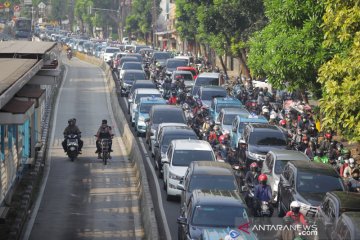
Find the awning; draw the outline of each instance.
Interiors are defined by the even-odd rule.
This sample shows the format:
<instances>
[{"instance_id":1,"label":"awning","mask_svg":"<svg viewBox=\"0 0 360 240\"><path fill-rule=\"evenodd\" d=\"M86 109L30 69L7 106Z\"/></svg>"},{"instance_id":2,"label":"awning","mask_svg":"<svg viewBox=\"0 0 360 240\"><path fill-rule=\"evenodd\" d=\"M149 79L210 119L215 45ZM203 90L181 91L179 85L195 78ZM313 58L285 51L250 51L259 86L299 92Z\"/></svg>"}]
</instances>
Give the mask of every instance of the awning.
<instances>
[{"instance_id":1,"label":"awning","mask_svg":"<svg viewBox=\"0 0 360 240\"><path fill-rule=\"evenodd\" d=\"M25 121L30 118L34 111L34 102L32 101L23 101L16 99L12 98L0 111L0 124L24 124Z\"/></svg>"},{"instance_id":2,"label":"awning","mask_svg":"<svg viewBox=\"0 0 360 240\"><path fill-rule=\"evenodd\" d=\"M176 30L174 29L172 30L165 31L159 32L154 33L157 35L161 35L170 34L176 32Z\"/></svg>"},{"instance_id":3,"label":"awning","mask_svg":"<svg viewBox=\"0 0 360 240\"><path fill-rule=\"evenodd\" d=\"M44 95L45 89L41 89L38 85L34 86L25 85L19 92L17 92L15 96L17 99L25 101L28 100L35 102L35 107L37 108L42 100L44 99L45 93Z\"/></svg>"}]
</instances>

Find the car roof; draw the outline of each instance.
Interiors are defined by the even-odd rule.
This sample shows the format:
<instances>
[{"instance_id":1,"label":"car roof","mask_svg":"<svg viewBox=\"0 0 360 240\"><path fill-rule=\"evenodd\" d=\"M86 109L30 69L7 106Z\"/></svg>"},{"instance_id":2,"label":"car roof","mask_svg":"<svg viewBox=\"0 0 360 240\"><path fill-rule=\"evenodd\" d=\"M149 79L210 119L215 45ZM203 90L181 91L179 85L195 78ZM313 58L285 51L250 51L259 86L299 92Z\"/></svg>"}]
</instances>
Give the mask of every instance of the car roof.
<instances>
[{"instance_id":1,"label":"car roof","mask_svg":"<svg viewBox=\"0 0 360 240\"><path fill-rule=\"evenodd\" d=\"M133 84L133 87L136 83L137 84L147 85L156 86L152 81L148 80L135 80Z\"/></svg>"},{"instance_id":2,"label":"car roof","mask_svg":"<svg viewBox=\"0 0 360 240\"><path fill-rule=\"evenodd\" d=\"M263 131L270 132L276 132L280 131L281 133L281 130L276 126L265 123L249 123L249 125L252 129L252 132L265 132Z\"/></svg>"},{"instance_id":3,"label":"car roof","mask_svg":"<svg viewBox=\"0 0 360 240\"><path fill-rule=\"evenodd\" d=\"M209 77L218 78L220 75L220 73L208 72L204 72L206 73L202 73L198 75L198 78L205 77Z\"/></svg>"},{"instance_id":4,"label":"car roof","mask_svg":"<svg viewBox=\"0 0 360 240\"><path fill-rule=\"evenodd\" d=\"M310 160L303 152L292 150L277 149L273 149L269 151L269 153L273 153L275 156L275 160L292 160L290 161L297 160L306 160L310 161Z\"/></svg>"},{"instance_id":5,"label":"car roof","mask_svg":"<svg viewBox=\"0 0 360 240\"><path fill-rule=\"evenodd\" d=\"M196 70L196 68L195 67L187 66L181 66L177 67L177 69L186 70L186 69L191 70Z\"/></svg>"},{"instance_id":6,"label":"car roof","mask_svg":"<svg viewBox=\"0 0 360 240\"><path fill-rule=\"evenodd\" d=\"M170 58L166 60L169 61L178 61L181 62L179 61L183 62L185 62L183 61L187 59L175 58Z\"/></svg>"},{"instance_id":7,"label":"car roof","mask_svg":"<svg viewBox=\"0 0 360 240\"><path fill-rule=\"evenodd\" d=\"M211 205L232 206L246 207L246 206L240 195L236 191L222 190L201 190L197 189L192 192L193 204L193 206L200 205Z\"/></svg>"},{"instance_id":8,"label":"car roof","mask_svg":"<svg viewBox=\"0 0 360 240\"><path fill-rule=\"evenodd\" d=\"M172 135L173 134L182 135L180 136L187 135L193 134L191 135L197 136L193 129L187 126L175 126L171 127L165 127L163 130L163 135L168 134Z\"/></svg>"},{"instance_id":9,"label":"car roof","mask_svg":"<svg viewBox=\"0 0 360 240\"><path fill-rule=\"evenodd\" d=\"M224 89L224 88L220 86L210 85L206 85L204 86L200 86L200 91L226 91L226 89Z\"/></svg>"},{"instance_id":10,"label":"car roof","mask_svg":"<svg viewBox=\"0 0 360 240\"><path fill-rule=\"evenodd\" d=\"M339 200L340 208L343 210L339 212L350 211L359 210L360 212L360 194L355 192L337 191L331 191L333 192L328 192L327 195L332 195L338 199Z\"/></svg>"},{"instance_id":11,"label":"car roof","mask_svg":"<svg viewBox=\"0 0 360 240\"><path fill-rule=\"evenodd\" d=\"M129 61L122 63L125 64L131 64L142 65L142 63L138 62L134 62ZM133 57L132 57L130 58L137 59ZM124 58L126 58L125 56Z\"/></svg>"},{"instance_id":12,"label":"car roof","mask_svg":"<svg viewBox=\"0 0 360 240\"><path fill-rule=\"evenodd\" d=\"M172 72L174 73L172 74L192 74L190 71L176 70Z\"/></svg>"},{"instance_id":13,"label":"car roof","mask_svg":"<svg viewBox=\"0 0 360 240\"><path fill-rule=\"evenodd\" d=\"M142 70L129 69L127 69L123 71L125 72L123 73L146 73Z\"/></svg>"},{"instance_id":14,"label":"car roof","mask_svg":"<svg viewBox=\"0 0 360 240\"><path fill-rule=\"evenodd\" d=\"M190 139L180 139L176 140L172 140L171 144L174 146L174 149L179 150L199 150L212 151L212 147L210 145L207 141Z\"/></svg>"},{"instance_id":15,"label":"car roof","mask_svg":"<svg viewBox=\"0 0 360 240\"><path fill-rule=\"evenodd\" d=\"M233 176L233 170L230 164L222 162L210 161L194 161L190 163L190 165L193 169L193 174L208 175L220 175L224 176L225 175L229 175Z\"/></svg>"},{"instance_id":16,"label":"car roof","mask_svg":"<svg viewBox=\"0 0 360 240\"><path fill-rule=\"evenodd\" d=\"M167 103L166 100L161 97L141 97L140 100L140 104L148 103L152 103L157 104L162 103L166 104Z\"/></svg>"},{"instance_id":17,"label":"car roof","mask_svg":"<svg viewBox=\"0 0 360 240\"><path fill-rule=\"evenodd\" d=\"M155 88L139 88L135 90L135 94L161 94L159 90Z\"/></svg>"},{"instance_id":18,"label":"car roof","mask_svg":"<svg viewBox=\"0 0 360 240\"><path fill-rule=\"evenodd\" d=\"M226 108L222 108L221 111L225 114L249 114L248 110L246 108L240 107L228 107L230 108L224 107Z\"/></svg>"},{"instance_id":19,"label":"car roof","mask_svg":"<svg viewBox=\"0 0 360 240\"><path fill-rule=\"evenodd\" d=\"M160 124L159 125L159 129L165 127L185 127L189 126L184 123L162 123Z\"/></svg>"},{"instance_id":20,"label":"car roof","mask_svg":"<svg viewBox=\"0 0 360 240\"><path fill-rule=\"evenodd\" d=\"M313 172L314 174L319 173L326 174L335 177L339 177L339 175L331 165L322 163L318 163L309 161L291 161L286 164L290 164L297 168L299 172L299 170L303 172L304 172L304 169L307 172Z\"/></svg>"},{"instance_id":21,"label":"car roof","mask_svg":"<svg viewBox=\"0 0 360 240\"><path fill-rule=\"evenodd\" d=\"M215 101L218 103L240 103L242 105L241 101L239 99L232 97L218 97L214 98L214 102Z\"/></svg>"},{"instance_id":22,"label":"car roof","mask_svg":"<svg viewBox=\"0 0 360 240\"><path fill-rule=\"evenodd\" d=\"M263 123L268 124L268 120L263 116L259 116L253 117L250 113L248 117L238 116L236 117L239 118L240 122L253 123Z\"/></svg>"},{"instance_id":23,"label":"car roof","mask_svg":"<svg viewBox=\"0 0 360 240\"><path fill-rule=\"evenodd\" d=\"M152 111L179 111L179 110L183 111L181 107L180 106L170 105L156 105L152 107Z\"/></svg>"}]
</instances>

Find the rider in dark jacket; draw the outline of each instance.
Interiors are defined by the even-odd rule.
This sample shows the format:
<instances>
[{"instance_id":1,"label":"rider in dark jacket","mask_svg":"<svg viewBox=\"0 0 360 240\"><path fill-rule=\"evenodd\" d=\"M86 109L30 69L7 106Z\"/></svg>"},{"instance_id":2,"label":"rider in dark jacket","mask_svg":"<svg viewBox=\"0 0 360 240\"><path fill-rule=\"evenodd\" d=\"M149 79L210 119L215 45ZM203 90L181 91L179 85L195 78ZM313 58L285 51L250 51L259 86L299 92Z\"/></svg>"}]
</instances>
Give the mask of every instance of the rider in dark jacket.
<instances>
[{"instance_id":1,"label":"rider in dark jacket","mask_svg":"<svg viewBox=\"0 0 360 240\"><path fill-rule=\"evenodd\" d=\"M83 145L83 141L80 139L81 135L81 133L79 129L76 125L76 119L74 118L68 120L68 125L65 129L63 133L64 137L64 139L62 143L62 146L64 150L64 152L67 152L67 139L68 135L72 134L76 134L78 139L79 145L79 154L81 154L81 150Z\"/></svg>"},{"instance_id":2,"label":"rider in dark jacket","mask_svg":"<svg viewBox=\"0 0 360 240\"><path fill-rule=\"evenodd\" d=\"M111 127L107 125L107 120L102 120L102 123L97 132L96 137L97 137L96 144L97 149L95 153L98 153L100 157L101 149L101 139L106 139L110 140L109 147L109 152L112 152L112 142L111 140L112 136L113 136Z\"/></svg>"}]
</instances>

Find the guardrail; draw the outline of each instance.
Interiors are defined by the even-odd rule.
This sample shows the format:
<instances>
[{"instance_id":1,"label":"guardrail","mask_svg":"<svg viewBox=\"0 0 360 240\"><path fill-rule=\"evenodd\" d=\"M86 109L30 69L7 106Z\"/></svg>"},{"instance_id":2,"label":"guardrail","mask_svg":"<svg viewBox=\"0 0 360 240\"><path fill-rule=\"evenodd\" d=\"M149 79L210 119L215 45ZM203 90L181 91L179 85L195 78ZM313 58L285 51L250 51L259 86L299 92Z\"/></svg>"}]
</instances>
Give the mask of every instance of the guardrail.
<instances>
[{"instance_id":1,"label":"guardrail","mask_svg":"<svg viewBox=\"0 0 360 240\"><path fill-rule=\"evenodd\" d=\"M151 197L150 190L146 175L145 167L142 158L142 154L134 136L127 122L118 100L115 83L113 79L110 67L102 61L93 57L78 52L74 54L79 59L98 66L105 72L106 81L110 91L110 97L112 109L114 114L117 126L120 132L128 154L129 154L129 160L134 166L137 172L136 174L138 183L140 188L140 197L139 195L140 202L142 225L143 223L145 234L145 238L151 240L160 239L157 222L155 215L153 202Z\"/></svg>"}]
</instances>

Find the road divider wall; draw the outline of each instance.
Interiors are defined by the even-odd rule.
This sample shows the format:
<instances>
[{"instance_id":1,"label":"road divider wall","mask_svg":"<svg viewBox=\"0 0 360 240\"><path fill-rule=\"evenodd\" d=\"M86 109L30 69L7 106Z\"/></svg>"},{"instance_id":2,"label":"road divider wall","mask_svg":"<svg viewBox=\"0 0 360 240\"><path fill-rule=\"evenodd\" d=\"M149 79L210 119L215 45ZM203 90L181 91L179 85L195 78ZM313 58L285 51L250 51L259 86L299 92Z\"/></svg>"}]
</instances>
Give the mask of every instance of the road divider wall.
<instances>
[{"instance_id":1,"label":"road divider wall","mask_svg":"<svg viewBox=\"0 0 360 240\"><path fill-rule=\"evenodd\" d=\"M145 238L150 240L160 239L157 222L156 220L153 202L151 196L144 164L142 160L142 154L134 136L127 122L124 114L119 103L115 83L113 79L111 70L108 64L94 57L79 53L76 53L76 57L79 59L98 66L104 71L106 77L106 81L110 91L110 96L111 104L117 126L120 132L128 154L129 154L129 160L134 166L136 170L136 175L139 187L139 196L141 216L145 234Z\"/></svg>"}]
</instances>

